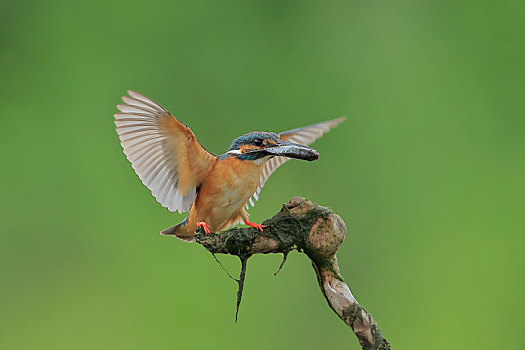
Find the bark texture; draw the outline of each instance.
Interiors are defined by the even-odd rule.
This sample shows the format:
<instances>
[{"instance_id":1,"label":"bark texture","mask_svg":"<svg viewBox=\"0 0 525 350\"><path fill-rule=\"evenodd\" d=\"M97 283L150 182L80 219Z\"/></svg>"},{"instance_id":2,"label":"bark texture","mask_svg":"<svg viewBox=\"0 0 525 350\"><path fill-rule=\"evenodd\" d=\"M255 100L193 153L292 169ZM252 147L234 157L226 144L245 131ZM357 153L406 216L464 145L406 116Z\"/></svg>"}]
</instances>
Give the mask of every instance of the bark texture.
<instances>
[{"instance_id":1,"label":"bark texture","mask_svg":"<svg viewBox=\"0 0 525 350\"><path fill-rule=\"evenodd\" d=\"M346 236L346 227L342 218L326 207L319 206L301 197L294 197L288 203L284 204L280 212L262 223L267 226L262 233L252 228L235 228L224 231L220 234L214 234L206 235L199 229L195 235L196 241L213 254L229 254L238 256L241 260L242 266L241 275L239 281L238 306L240 302L248 258L254 254L283 253L285 262L288 253L294 249L305 253L311 260L321 290L331 308L353 331L357 337L362 348L367 350L390 349L390 345L383 336L378 325L372 316L356 300L341 276L337 262L336 253Z\"/></svg>"}]
</instances>

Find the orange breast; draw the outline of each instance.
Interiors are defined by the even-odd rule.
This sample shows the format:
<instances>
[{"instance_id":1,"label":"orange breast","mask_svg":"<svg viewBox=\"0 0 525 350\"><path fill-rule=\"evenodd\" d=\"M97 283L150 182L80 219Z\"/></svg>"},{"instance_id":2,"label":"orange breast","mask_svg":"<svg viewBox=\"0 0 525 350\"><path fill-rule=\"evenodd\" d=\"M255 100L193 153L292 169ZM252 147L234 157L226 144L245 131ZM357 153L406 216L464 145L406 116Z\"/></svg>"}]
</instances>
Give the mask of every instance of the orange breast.
<instances>
[{"instance_id":1,"label":"orange breast","mask_svg":"<svg viewBox=\"0 0 525 350\"><path fill-rule=\"evenodd\" d=\"M209 225L212 232L217 232L223 229L226 224L235 224L237 220L241 221L243 209L244 205L257 188L262 171L262 166L250 161L241 161L233 157L230 157L224 160L218 160L215 164L203 183L192 209L192 214L197 221L205 221Z\"/></svg>"}]
</instances>

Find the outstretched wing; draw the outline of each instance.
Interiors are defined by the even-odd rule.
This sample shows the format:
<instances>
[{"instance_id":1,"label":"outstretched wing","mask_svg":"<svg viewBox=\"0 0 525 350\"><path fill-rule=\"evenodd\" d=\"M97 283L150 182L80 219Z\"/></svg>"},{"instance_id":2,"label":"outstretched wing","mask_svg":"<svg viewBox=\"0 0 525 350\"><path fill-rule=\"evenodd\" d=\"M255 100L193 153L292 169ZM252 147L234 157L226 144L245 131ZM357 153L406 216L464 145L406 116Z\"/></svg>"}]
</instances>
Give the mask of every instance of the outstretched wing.
<instances>
[{"instance_id":1,"label":"outstretched wing","mask_svg":"<svg viewBox=\"0 0 525 350\"><path fill-rule=\"evenodd\" d=\"M339 118L335 119L283 132L279 134L279 138L286 141L309 145L329 130L345 120L344 116ZM249 209L249 203L252 207L255 206L255 201L259 200L259 195L264 185L272 173L280 166L289 160L291 158L283 157L274 157L265 164L260 180L258 188L246 204L246 209Z\"/></svg>"},{"instance_id":2,"label":"outstretched wing","mask_svg":"<svg viewBox=\"0 0 525 350\"><path fill-rule=\"evenodd\" d=\"M114 115L116 127L124 152L141 181L149 188L159 203L170 211L182 213L189 210L196 196L197 189L207 172L211 168L216 157L201 146L190 128L170 114L166 109L145 96L133 91L128 91L129 96L121 97L126 104L116 105L121 112Z\"/></svg>"}]
</instances>

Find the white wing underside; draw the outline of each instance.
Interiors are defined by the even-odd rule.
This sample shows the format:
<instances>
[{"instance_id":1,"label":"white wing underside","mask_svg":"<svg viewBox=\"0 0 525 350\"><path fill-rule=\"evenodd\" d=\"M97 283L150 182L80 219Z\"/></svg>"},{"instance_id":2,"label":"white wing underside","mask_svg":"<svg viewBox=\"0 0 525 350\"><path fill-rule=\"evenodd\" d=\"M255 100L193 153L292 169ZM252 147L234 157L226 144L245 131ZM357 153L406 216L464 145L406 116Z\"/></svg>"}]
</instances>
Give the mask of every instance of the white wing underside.
<instances>
[{"instance_id":1,"label":"white wing underside","mask_svg":"<svg viewBox=\"0 0 525 350\"><path fill-rule=\"evenodd\" d=\"M307 145L309 145L331 129L346 119L344 116L336 119L304 127L283 132L279 134L280 138L287 141ZM273 157L265 165L256 191L249 199L245 206L247 209L255 206L255 202L259 199L259 195L263 187L272 173L280 166L291 159L287 157Z\"/></svg>"},{"instance_id":2,"label":"white wing underside","mask_svg":"<svg viewBox=\"0 0 525 350\"><path fill-rule=\"evenodd\" d=\"M123 100L127 105L117 105L121 113L115 114L115 124L124 152L138 176L151 192L158 202L170 211L182 213L189 210L196 196L196 188L189 188L183 195L178 188L179 176L177 169L177 158L170 149L168 135L164 134L159 126L159 118L173 118L170 113L157 103L138 93L128 90L129 97L124 95Z\"/></svg>"}]
</instances>

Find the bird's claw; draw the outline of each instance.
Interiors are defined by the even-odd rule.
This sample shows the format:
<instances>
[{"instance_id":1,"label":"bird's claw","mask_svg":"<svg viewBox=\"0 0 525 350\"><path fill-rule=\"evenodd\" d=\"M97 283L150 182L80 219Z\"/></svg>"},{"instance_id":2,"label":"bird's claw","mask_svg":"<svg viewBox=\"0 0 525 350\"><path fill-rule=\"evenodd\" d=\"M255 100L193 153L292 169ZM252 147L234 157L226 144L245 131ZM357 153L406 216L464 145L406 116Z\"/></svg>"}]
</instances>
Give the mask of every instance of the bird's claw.
<instances>
[{"instance_id":1,"label":"bird's claw","mask_svg":"<svg viewBox=\"0 0 525 350\"><path fill-rule=\"evenodd\" d=\"M211 232L207 223L203 221L197 223L197 227L202 227L204 230L206 235L210 234Z\"/></svg>"},{"instance_id":2,"label":"bird's claw","mask_svg":"<svg viewBox=\"0 0 525 350\"><path fill-rule=\"evenodd\" d=\"M264 225L259 224L251 222L247 220L245 220L245 224L262 232L263 230L266 226Z\"/></svg>"}]
</instances>

